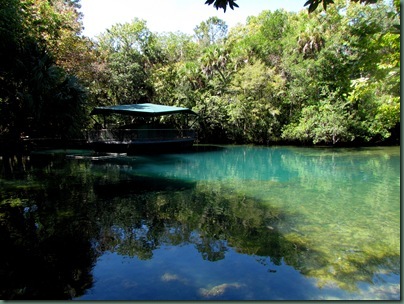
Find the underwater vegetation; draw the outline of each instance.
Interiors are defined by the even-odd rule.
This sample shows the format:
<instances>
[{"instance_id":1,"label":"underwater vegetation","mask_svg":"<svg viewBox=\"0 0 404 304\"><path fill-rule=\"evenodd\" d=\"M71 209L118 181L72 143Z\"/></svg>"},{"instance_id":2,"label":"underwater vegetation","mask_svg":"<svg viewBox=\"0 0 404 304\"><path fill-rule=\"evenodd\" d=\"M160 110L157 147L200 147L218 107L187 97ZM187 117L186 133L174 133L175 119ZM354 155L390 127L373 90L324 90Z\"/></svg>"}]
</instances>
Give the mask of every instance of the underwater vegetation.
<instances>
[{"instance_id":1,"label":"underwater vegetation","mask_svg":"<svg viewBox=\"0 0 404 304\"><path fill-rule=\"evenodd\" d=\"M399 287L396 283L382 284L388 275L400 275L399 200L399 169L395 167L399 159L395 153L376 151L319 152L308 149L264 152L250 147L244 150L240 148L195 155L195 162L190 159L191 155L167 157L159 160L160 172L151 158L107 158L69 157L58 153L28 160L25 173L16 177L0 179L0 239L4 245L1 255L1 281L0 296L4 299L66 299L79 298L96 284L92 271L105 252L145 262L153 260L158 250L192 245L201 260L213 263L232 258L229 253L250 256L268 273L276 276L285 265L292 267L307 278L314 279L318 288L339 289L365 296L365 290L372 290L372 295L394 299L399 295ZM158 281L194 289L196 297L203 299L227 299L250 293L251 286L241 278L230 278L197 284L183 274L162 269ZM269 161L271 165L266 173L262 168ZM218 168L220 178L214 179L213 174Z\"/></svg>"}]
</instances>

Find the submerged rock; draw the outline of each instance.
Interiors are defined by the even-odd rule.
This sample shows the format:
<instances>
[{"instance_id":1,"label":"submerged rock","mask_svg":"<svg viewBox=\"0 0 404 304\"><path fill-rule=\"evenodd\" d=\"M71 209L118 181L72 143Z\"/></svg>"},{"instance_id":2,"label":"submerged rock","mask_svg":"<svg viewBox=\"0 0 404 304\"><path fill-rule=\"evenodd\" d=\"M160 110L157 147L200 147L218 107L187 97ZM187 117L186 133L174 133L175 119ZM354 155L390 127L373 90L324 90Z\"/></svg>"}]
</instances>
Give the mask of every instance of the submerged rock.
<instances>
[{"instance_id":1,"label":"submerged rock","mask_svg":"<svg viewBox=\"0 0 404 304\"><path fill-rule=\"evenodd\" d=\"M176 281L182 282L185 283L186 281L186 279L182 278L179 276L175 274L172 274L167 272L162 275L161 280L165 282Z\"/></svg>"},{"instance_id":2,"label":"submerged rock","mask_svg":"<svg viewBox=\"0 0 404 304\"><path fill-rule=\"evenodd\" d=\"M199 293L204 297L212 297L219 296L223 294L230 288L235 288L237 289L242 287L246 285L242 284L236 283L225 283L213 287L209 289L207 289L203 288L199 289Z\"/></svg>"}]
</instances>

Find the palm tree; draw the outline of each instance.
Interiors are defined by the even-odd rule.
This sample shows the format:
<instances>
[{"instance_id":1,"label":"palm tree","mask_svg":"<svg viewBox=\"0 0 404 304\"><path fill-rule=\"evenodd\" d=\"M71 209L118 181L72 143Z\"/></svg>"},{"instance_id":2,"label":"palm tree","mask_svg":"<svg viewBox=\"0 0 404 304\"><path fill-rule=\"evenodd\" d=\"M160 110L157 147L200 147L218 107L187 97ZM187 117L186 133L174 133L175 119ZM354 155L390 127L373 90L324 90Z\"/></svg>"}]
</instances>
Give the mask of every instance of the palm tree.
<instances>
[{"instance_id":1,"label":"palm tree","mask_svg":"<svg viewBox=\"0 0 404 304\"><path fill-rule=\"evenodd\" d=\"M227 65L230 60L230 52L225 47L214 45L204 50L204 53L200 60L201 64L201 68L205 75L209 78L213 76L215 71L219 74L223 83L227 83L229 79L230 73L224 74L226 73Z\"/></svg>"},{"instance_id":2,"label":"palm tree","mask_svg":"<svg viewBox=\"0 0 404 304\"><path fill-rule=\"evenodd\" d=\"M305 58L313 57L317 53L323 48L325 44L325 40L323 39L321 31L317 28L314 28L306 27L305 31L299 34L297 43L298 45L298 51L303 54Z\"/></svg>"}]
</instances>

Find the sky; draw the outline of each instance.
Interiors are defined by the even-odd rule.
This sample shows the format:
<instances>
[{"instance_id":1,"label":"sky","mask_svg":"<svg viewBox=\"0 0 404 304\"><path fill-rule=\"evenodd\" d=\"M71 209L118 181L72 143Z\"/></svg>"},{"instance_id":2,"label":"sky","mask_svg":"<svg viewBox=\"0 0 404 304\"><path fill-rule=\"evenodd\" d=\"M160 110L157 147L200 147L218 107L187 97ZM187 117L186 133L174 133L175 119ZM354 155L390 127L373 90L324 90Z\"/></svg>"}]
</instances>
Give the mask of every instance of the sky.
<instances>
[{"instance_id":1,"label":"sky","mask_svg":"<svg viewBox=\"0 0 404 304\"><path fill-rule=\"evenodd\" d=\"M202 22L207 20L209 17L216 16L225 21L229 29L239 23L245 24L246 20L248 16L257 16L264 10L274 11L278 9L284 9L291 12L297 12L305 8L303 6L306 0L236 0L239 7L232 10L228 7L225 14L222 9L217 10L211 5L204 4L206 0L80 0L81 6L80 11L84 14L83 21L84 28L83 35L94 38L115 24L130 22L135 18L144 19L149 30L159 33L179 31L188 34L194 34L194 28Z\"/></svg>"}]
</instances>

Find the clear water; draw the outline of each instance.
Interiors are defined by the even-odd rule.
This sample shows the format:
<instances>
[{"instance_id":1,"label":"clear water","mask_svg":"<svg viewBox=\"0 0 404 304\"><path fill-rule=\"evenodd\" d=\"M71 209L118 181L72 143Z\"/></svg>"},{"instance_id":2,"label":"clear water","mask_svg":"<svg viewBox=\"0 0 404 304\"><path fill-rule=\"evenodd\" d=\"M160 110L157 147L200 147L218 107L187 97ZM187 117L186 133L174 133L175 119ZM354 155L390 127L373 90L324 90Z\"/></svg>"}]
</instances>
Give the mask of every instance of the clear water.
<instances>
[{"instance_id":1,"label":"clear water","mask_svg":"<svg viewBox=\"0 0 404 304\"><path fill-rule=\"evenodd\" d=\"M88 151L48 151L34 155L24 165L24 174L14 173L1 180L0 215L2 239L8 248L1 258L7 262L2 271L10 277L0 290L3 299L38 298L87 300L312 300L337 299L400 300L400 147L348 149L238 146L201 147L194 153L145 156L95 155Z\"/></svg>"}]
</instances>

